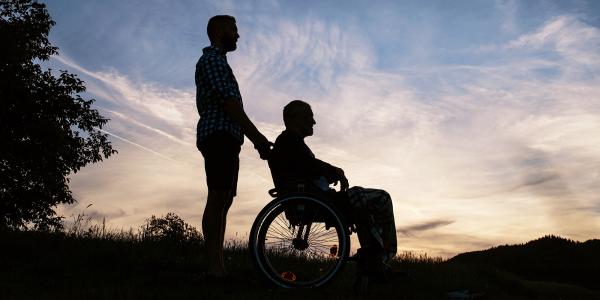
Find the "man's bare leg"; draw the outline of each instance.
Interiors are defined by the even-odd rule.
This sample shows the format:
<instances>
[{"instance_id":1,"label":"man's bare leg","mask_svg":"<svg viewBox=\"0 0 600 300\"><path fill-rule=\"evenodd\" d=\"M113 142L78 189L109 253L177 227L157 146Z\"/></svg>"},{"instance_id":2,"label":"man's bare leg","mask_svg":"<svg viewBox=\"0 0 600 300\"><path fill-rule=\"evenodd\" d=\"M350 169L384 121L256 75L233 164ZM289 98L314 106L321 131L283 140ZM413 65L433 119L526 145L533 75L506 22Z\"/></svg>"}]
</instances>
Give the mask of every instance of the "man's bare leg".
<instances>
[{"instance_id":1,"label":"man's bare leg","mask_svg":"<svg viewBox=\"0 0 600 300\"><path fill-rule=\"evenodd\" d=\"M234 197L230 195L227 199L227 201L224 206L223 209L223 215L224 217L222 219L221 230L219 238L220 238L219 242L220 248L220 261L223 266L224 266L224 254L223 252L224 238L226 230L226 217L228 213L228 211L232 204L233 198Z\"/></svg>"},{"instance_id":2,"label":"man's bare leg","mask_svg":"<svg viewBox=\"0 0 600 300\"><path fill-rule=\"evenodd\" d=\"M231 191L209 191L203 216L202 225L205 242L206 251L209 268L209 273L217 277L226 275L223 256L223 246L225 230L226 218L227 213L232 201Z\"/></svg>"}]
</instances>

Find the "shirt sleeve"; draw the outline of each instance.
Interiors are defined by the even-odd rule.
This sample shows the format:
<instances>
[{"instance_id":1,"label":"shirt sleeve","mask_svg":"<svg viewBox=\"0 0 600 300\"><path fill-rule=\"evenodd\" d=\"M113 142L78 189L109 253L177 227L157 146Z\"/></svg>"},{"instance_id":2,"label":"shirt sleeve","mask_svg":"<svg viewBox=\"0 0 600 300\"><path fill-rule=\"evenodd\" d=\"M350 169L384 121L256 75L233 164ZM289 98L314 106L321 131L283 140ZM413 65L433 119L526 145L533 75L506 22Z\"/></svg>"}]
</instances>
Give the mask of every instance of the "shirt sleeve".
<instances>
[{"instance_id":1,"label":"shirt sleeve","mask_svg":"<svg viewBox=\"0 0 600 300\"><path fill-rule=\"evenodd\" d=\"M338 176L336 172L336 167L335 167L330 164L315 158L313 158L309 163L310 168L311 168L314 173L312 174L320 175L325 177L329 183L332 183L336 181Z\"/></svg>"},{"instance_id":2,"label":"shirt sleeve","mask_svg":"<svg viewBox=\"0 0 600 300\"><path fill-rule=\"evenodd\" d=\"M199 71L202 77L202 84L208 85L208 88L216 94L216 99L222 103L227 99L233 98L237 99L239 96L239 91L231 73L231 70L227 63L221 58L215 55L209 55L199 66L200 70Z\"/></svg>"}]
</instances>

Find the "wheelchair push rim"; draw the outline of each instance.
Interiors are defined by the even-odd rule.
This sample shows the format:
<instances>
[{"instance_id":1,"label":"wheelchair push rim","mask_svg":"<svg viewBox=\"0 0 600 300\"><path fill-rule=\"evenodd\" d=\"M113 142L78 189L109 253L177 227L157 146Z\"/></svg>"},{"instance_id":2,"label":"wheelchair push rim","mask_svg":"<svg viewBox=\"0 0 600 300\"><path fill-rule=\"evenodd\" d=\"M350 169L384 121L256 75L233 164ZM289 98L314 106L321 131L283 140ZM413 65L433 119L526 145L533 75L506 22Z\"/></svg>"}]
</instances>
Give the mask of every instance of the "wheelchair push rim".
<instances>
[{"instance_id":1,"label":"wheelchair push rim","mask_svg":"<svg viewBox=\"0 0 600 300\"><path fill-rule=\"evenodd\" d=\"M285 288L305 288L316 287L326 284L342 269L348 257L350 249L348 231L342 217L336 209L324 201L319 199L300 195L277 198L270 203L259 214L253 225L250 237L250 247L255 265L270 282Z\"/></svg>"}]
</instances>

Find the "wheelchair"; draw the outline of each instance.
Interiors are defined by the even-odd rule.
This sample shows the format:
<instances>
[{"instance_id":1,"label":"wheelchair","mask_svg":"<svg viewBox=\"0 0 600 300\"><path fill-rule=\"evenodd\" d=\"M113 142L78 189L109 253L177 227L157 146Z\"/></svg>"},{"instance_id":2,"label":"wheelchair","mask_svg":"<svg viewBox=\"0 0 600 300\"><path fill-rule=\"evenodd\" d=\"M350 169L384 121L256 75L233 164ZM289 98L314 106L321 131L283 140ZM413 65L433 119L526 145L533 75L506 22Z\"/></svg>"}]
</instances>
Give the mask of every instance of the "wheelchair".
<instances>
[{"instance_id":1,"label":"wheelchair","mask_svg":"<svg viewBox=\"0 0 600 300\"><path fill-rule=\"evenodd\" d=\"M250 234L249 249L251 253L253 263L267 281L284 288L313 288L325 285L339 272L343 269L349 259L350 247L350 236L354 229L351 215L346 213L347 208L321 192L305 190L303 183L291 191L284 192L273 189L268 192L274 199L263 208L255 219Z\"/></svg>"}]
</instances>

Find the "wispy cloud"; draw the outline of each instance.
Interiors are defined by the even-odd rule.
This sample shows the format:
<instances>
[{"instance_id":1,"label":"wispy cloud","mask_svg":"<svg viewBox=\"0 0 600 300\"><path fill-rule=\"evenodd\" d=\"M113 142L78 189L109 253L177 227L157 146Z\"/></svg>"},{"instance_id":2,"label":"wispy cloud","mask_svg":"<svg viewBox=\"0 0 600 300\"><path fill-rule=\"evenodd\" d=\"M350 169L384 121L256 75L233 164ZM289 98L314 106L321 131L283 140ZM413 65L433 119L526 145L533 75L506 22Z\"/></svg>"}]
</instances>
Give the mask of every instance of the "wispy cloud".
<instances>
[{"instance_id":1,"label":"wispy cloud","mask_svg":"<svg viewBox=\"0 0 600 300\"><path fill-rule=\"evenodd\" d=\"M162 158L173 161L173 159L167 156L148 148L129 140L112 133L105 130L100 129L100 131L118 139L126 142L143 150L156 155Z\"/></svg>"},{"instance_id":2,"label":"wispy cloud","mask_svg":"<svg viewBox=\"0 0 600 300\"><path fill-rule=\"evenodd\" d=\"M498 11L502 18L501 26L500 28L503 33L513 33L517 31L518 27L516 17L517 19L518 8L519 2L514 0L495 0L495 7Z\"/></svg>"},{"instance_id":3,"label":"wispy cloud","mask_svg":"<svg viewBox=\"0 0 600 300\"><path fill-rule=\"evenodd\" d=\"M117 116L128 120L183 144L190 144L195 136L191 129L195 125L196 111L193 90L186 90L176 89L149 82L134 81L114 70L110 71L90 71L74 62L63 54L55 57L57 61L85 76L88 86L88 92L97 97L101 100L100 106L105 106L107 110Z\"/></svg>"},{"instance_id":4,"label":"wispy cloud","mask_svg":"<svg viewBox=\"0 0 600 300\"><path fill-rule=\"evenodd\" d=\"M446 220L432 220L434 221L429 221L422 223L407 226L403 226L397 229L397 232L403 235L408 236L414 236L414 234L418 232L430 230L435 229L439 227L446 226L454 223L454 221Z\"/></svg>"},{"instance_id":5,"label":"wispy cloud","mask_svg":"<svg viewBox=\"0 0 600 300\"><path fill-rule=\"evenodd\" d=\"M600 54L596 50L600 48L600 29L586 24L576 16L572 15L561 15L553 18L549 20L538 29L530 33L524 34L515 39L500 45L484 45L479 48L484 53L488 53L491 51L502 51L504 54L520 56L533 54L550 62L557 60L561 62L570 62L579 65L588 65L588 68L593 66L597 68L600 63Z\"/></svg>"}]
</instances>

